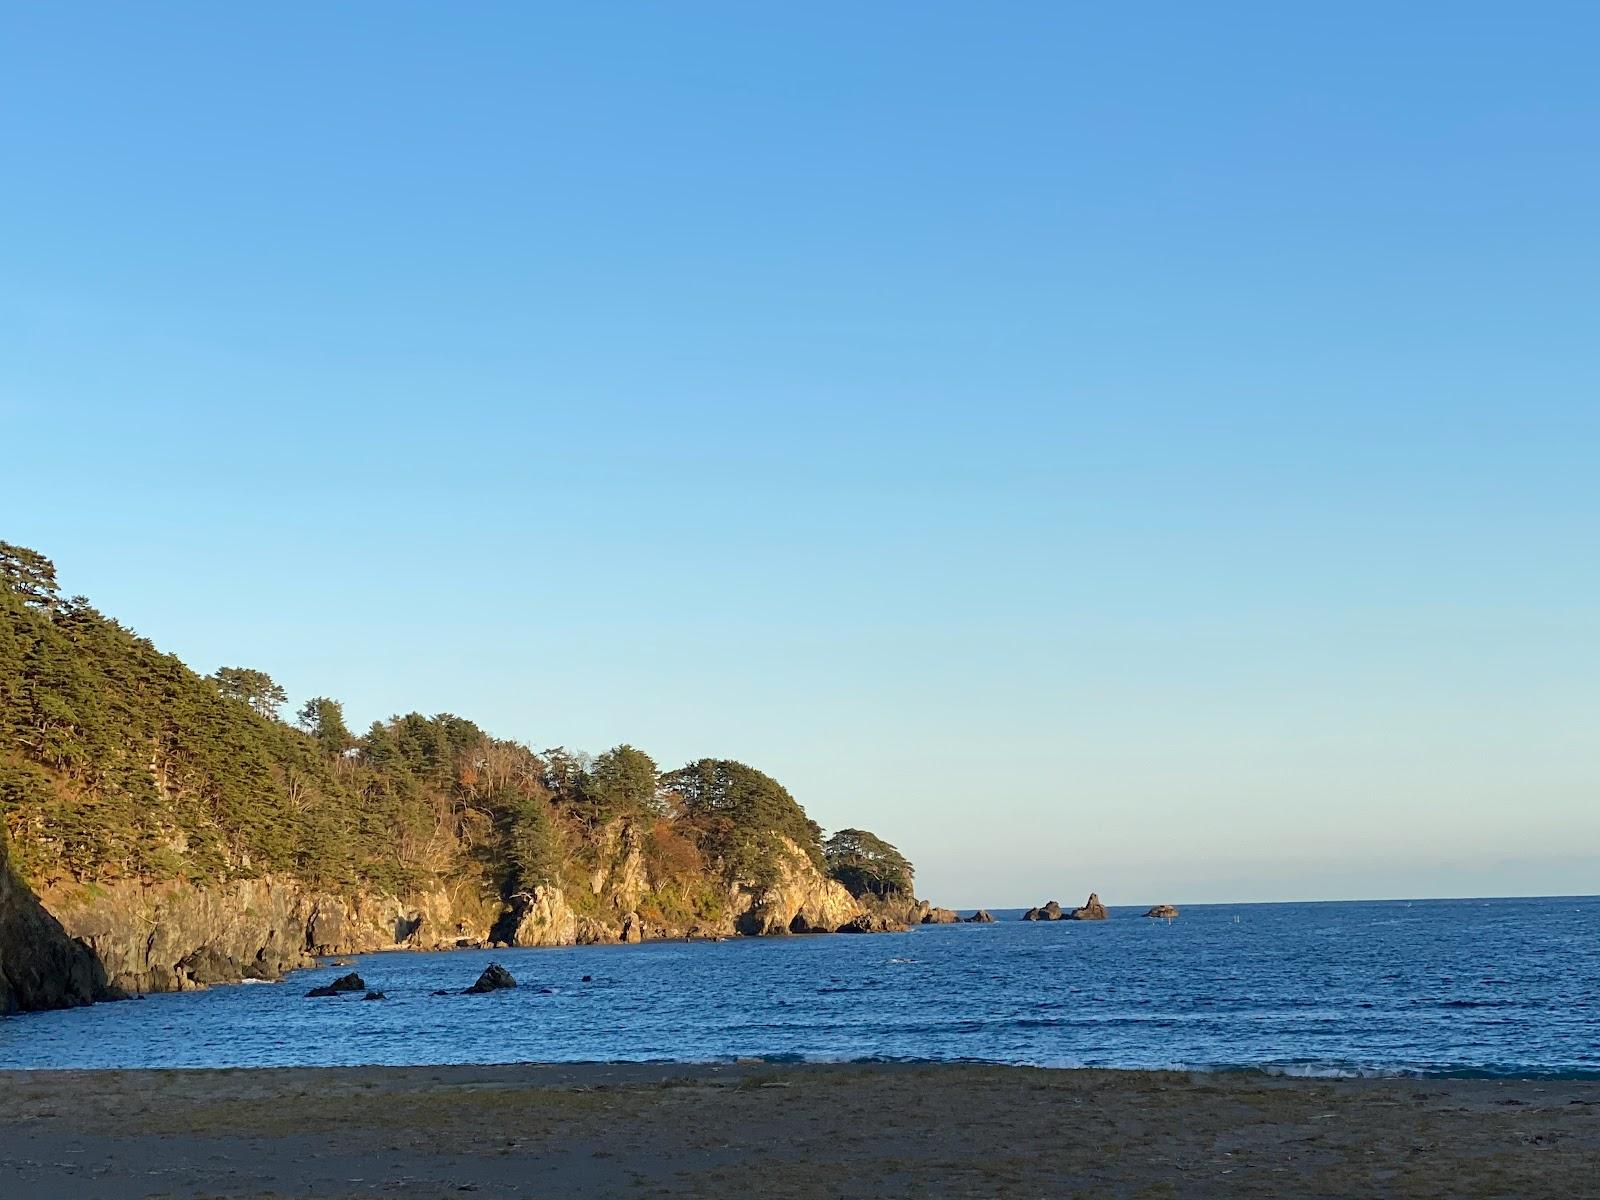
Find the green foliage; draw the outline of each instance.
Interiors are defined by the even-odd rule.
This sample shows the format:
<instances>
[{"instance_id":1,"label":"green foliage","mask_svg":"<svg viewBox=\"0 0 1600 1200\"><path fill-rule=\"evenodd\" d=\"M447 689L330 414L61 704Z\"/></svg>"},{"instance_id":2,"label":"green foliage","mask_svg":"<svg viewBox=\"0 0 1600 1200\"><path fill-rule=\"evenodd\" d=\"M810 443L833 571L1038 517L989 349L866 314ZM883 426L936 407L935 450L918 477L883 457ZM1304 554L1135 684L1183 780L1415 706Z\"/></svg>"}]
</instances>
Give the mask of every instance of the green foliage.
<instances>
[{"instance_id":1,"label":"green foliage","mask_svg":"<svg viewBox=\"0 0 1600 1200\"><path fill-rule=\"evenodd\" d=\"M326 890L362 888L403 891L470 878L506 897L546 883L564 883L582 902L584 878L621 822L639 838L652 888L641 908L654 923L708 921L725 902L727 879L767 879L786 837L823 865L820 832L781 784L751 767L725 760L700 760L662 779L649 756L624 743L595 758L558 748L539 755L521 743L492 738L471 721L448 713L399 715L352 736L338 700L314 696L297 710L298 729L276 719L287 696L264 671L230 666L204 678L79 598L60 599L51 561L34 551L0 541L0 817L20 868L40 886L70 879L88 886L121 877L204 881L287 873Z\"/></svg>"},{"instance_id":2,"label":"green foliage","mask_svg":"<svg viewBox=\"0 0 1600 1200\"><path fill-rule=\"evenodd\" d=\"M280 709L287 700L286 691L263 671L239 667L220 667L211 678L219 693L228 698L246 703L259 715L268 718L276 718Z\"/></svg>"},{"instance_id":3,"label":"green foliage","mask_svg":"<svg viewBox=\"0 0 1600 1200\"><path fill-rule=\"evenodd\" d=\"M855 829L837 831L825 844L824 853L829 873L858 898L870 895L880 898L911 896L913 889L913 874L911 865L895 847L867 831Z\"/></svg>"},{"instance_id":4,"label":"green foliage","mask_svg":"<svg viewBox=\"0 0 1600 1200\"><path fill-rule=\"evenodd\" d=\"M580 806L591 823L601 824L620 817L641 818L658 813L660 809L658 798L659 775L656 763L646 753L624 743L598 756L582 780Z\"/></svg>"},{"instance_id":5,"label":"green foliage","mask_svg":"<svg viewBox=\"0 0 1600 1200\"><path fill-rule=\"evenodd\" d=\"M354 739L344 720L342 705L337 701L327 697L318 696L307 700L297 713L297 724L313 738L326 754L340 756L353 746Z\"/></svg>"},{"instance_id":6,"label":"green foliage","mask_svg":"<svg viewBox=\"0 0 1600 1200\"><path fill-rule=\"evenodd\" d=\"M680 817L697 832L700 846L708 858L720 864L727 878L768 881L774 869L785 837L794 842L820 868L825 867L820 842L820 830L783 786L757 769L732 760L701 759L663 777L662 783Z\"/></svg>"}]
</instances>

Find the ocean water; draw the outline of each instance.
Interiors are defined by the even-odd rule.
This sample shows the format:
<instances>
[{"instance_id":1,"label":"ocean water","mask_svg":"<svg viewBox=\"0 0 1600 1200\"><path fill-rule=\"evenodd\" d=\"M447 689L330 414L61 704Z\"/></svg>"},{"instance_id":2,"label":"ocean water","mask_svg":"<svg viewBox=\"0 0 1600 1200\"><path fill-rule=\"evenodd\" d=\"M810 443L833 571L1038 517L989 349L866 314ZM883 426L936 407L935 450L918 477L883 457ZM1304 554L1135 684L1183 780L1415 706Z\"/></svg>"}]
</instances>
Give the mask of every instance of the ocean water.
<instances>
[{"instance_id":1,"label":"ocean water","mask_svg":"<svg viewBox=\"0 0 1600 1200\"><path fill-rule=\"evenodd\" d=\"M307 999L304 991L345 971L331 966L295 974L282 984L239 985L0 1021L0 1067L93 1068L472 1063L611 1060L967 1060L1059 1066L1268 1070L1312 1075L1381 1074L1600 1077L1600 897L1185 907L1177 921L1146 920L1137 909L1114 909L1107 923L1027 923L1005 910L996 925L921 927L904 934L776 938L633 946L360 955L354 968L388 1000ZM434 989L468 986L491 959L507 965L522 986L484 996L432 996Z\"/></svg>"}]
</instances>

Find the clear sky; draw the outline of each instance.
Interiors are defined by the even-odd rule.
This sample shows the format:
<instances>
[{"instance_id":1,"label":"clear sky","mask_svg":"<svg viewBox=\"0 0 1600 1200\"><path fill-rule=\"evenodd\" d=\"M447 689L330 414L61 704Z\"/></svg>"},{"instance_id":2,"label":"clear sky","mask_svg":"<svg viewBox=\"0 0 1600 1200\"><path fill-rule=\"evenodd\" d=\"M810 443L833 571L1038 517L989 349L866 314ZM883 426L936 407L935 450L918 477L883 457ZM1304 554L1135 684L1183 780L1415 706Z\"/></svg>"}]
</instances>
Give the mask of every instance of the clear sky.
<instances>
[{"instance_id":1,"label":"clear sky","mask_svg":"<svg viewBox=\"0 0 1600 1200\"><path fill-rule=\"evenodd\" d=\"M828 827L872 827L915 859L922 892L945 904L1029 904L1098 891L1111 902L1600 891L1600 18L1593 4L413 4L385 2L0 6L0 535L55 556L64 582L204 672L229 663L266 668L299 700L332 693L358 725L399 710L458 711L500 735L597 751L626 739L670 766L700 755L737 757L772 772Z\"/></svg>"}]
</instances>

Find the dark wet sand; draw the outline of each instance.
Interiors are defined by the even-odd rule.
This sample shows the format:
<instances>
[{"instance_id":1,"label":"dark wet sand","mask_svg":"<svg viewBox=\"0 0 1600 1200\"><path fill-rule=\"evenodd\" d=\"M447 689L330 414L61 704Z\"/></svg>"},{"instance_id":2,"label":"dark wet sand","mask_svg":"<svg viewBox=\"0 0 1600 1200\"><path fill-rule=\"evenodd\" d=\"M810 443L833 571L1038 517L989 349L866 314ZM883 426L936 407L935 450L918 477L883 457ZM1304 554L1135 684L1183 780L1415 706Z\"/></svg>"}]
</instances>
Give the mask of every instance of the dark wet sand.
<instances>
[{"instance_id":1,"label":"dark wet sand","mask_svg":"<svg viewBox=\"0 0 1600 1200\"><path fill-rule=\"evenodd\" d=\"M1090 1197L1579 1197L1600 1195L1600 1083L1464 1081L1298 1081L1257 1077L949 1066L752 1066L719 1067L612 1065L103 1072L0 1072L0 1196L8 1200L95 1200L102 1197L410 1196L439 1197Z\"/></svg>"}]
</instances>

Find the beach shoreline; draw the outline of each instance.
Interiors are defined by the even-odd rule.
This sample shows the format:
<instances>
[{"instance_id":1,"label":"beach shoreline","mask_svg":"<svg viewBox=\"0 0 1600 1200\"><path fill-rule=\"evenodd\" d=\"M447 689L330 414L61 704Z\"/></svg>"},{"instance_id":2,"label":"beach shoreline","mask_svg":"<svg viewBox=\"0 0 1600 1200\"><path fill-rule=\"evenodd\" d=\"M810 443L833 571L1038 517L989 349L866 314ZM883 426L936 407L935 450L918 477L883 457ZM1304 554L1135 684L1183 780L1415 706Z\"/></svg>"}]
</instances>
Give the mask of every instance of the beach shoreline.
<instances>
[{"instance_id":1,"label":"beach shoreline","mask_svg":"<svg viewBox=\"0 0 1600 1200\"><path fill-rule=\"evenodd\" d=\"M1184 1073L932 1064L803 1064L743 1062L723 1065L601 1063L483 1066L0 1071L0 1179L31 1200L143 1197L352 1196L898 1196L1551 1196L1581 1195L1600 1156L1600 1081L1547 1079L1306 1079L1246 1072Z\"/></svg>"}]
</instances>

